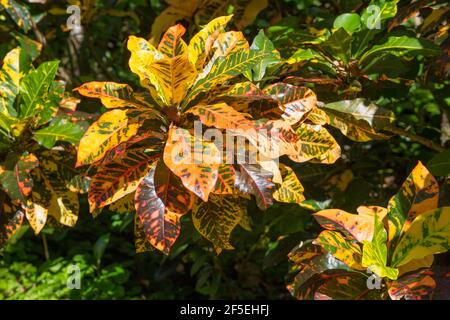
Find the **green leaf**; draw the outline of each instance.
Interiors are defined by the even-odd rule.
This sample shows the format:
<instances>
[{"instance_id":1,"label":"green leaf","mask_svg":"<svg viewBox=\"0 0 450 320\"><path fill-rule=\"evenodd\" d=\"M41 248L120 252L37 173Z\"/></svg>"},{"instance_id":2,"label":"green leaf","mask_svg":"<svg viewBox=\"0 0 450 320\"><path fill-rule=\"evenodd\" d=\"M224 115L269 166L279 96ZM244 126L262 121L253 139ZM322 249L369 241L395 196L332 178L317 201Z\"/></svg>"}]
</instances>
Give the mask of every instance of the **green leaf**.
<instances>
[{"instance_id":1,"label":"green leaf","mask_svg":"<svg viewBox=\"0 0 450 320\"><path fill-rule=\"evenodd\" d=\"M360 29L361 25L361 20L359 15L355 13L345 13L340 15L334 20L333 28L334 27L335 29L344 28L348 33L352 33Z\"/></svg>"},{"instance_id":2,"label":"green leaf","mask_svg":"<svg viewBox=\"0 0 450 320\"><path fill-rule=\"evenodd\" d=\"M26 33L31 29L32 25L32 18L31 14L26 6L20 4L14 0L2 0L0 3L0 7L3 7L6 11L20 28Z\"/></svg>"},{"instance_id":3,"label":"green leaf","mask_svg":"<svg viewBox=\"0 0 450 320\"><path fill-rule=\"evenodd\" d=\"M42 129L35 131L33 138L40 144L47 148L51 148L55 145L56 141L65 141L73 144L77 144L83 135L82 129L77 124L70 122L67 118L59 117L53 120L48 126Z\"/></svg>"},{"instance_id":4,"label":"green leaf","mask_svg":"<svg viewBox=\"0 0 450 320\"><path fill-rule=\"evenodd\" d=\"M398 269L389 267L386 266L387 260L387 248L386 244L387 240L387 233L381 220L379 220L378 215L375 214L374 217L374 233L372 241L363 241L363 250L362 265L369 268L373 272L380 277L388 277L389 279L396 280L399 272Z\"/></svg>"},{"instance_id":5,"label":"green leaf","mask_svg":"<svg viewBox=\"0 0 450 320\"><path fill-rule=\"evenodd\" d=\"M262 80L265 74L267 67L281 62L281 58L279 53L276 49L273 44L265 34L263 30L260 30L258 34L254 39L250 49L263 52L267 52L267 56L262 59L256 64L251 68L252 74L250 75L247 71L246 76L250 79L248 80L258 81Z\"/></svg>"},{"instance_id":6,"label":"green leaf","mask_svg":"<svg viewBox=\"0 0 450 320\"><path fill-rule=\"evenodd\" d=\"M209 73L203 78L197 80L185 98L182 104L184 108L187 104L201 93L206 92L212 89L216 86L231 78L240 74L259 63L268 56L268 52L251 50L249 51L242 51L231 54L225 57L219 57L213 64Z\"/></svg>"},{"instance_id":7,"label":"green leaf","mask_svg":"<svg viewBox=\"0 0 450 320\"><path fill-rule=\"evenodd\" d=\"M313 60L315 59L325 63L327 62L322 55L318 52L314 50L309 48L307 49L299 48L287 61L287 63L292 64L304 61L308 61Z\"/></svg>"},{"instance_id":8,"label":"green leaf","mask_svg":"<svg viewBox=\"0 0 450 320\"><path fill-rule=\"evenodd\" d=\"M430 170L433 175L438 176L446 176L450 174L450 149L435 155L427 164L427 168Z\"/></svg>"},{"instance_id":9,"label":"green leaf","mask_svg":"<svg viewBox=\"0 0 450 320\"><path fill-rule=\"evenodd\" d=\"M374 140L387 139L387 136L376 131L381 130L394 121L394 114L389 110L384 109L372 103L367 103L364 99L347 100L326 104L323 109L324 109L330 118L330 124L338 129L349 138L355 141L364 142Z\"/></svg>"},{"instance_id":10,"label":"green leaf","mask_svg":"<svg viewBox=\"0 0 450 320\"><path fill-rule=\"evenodd\" d=\"M395 56L402 57L406 55L416 56L419 55L423 55L429 57L438 55L441 52L438 46L427 40L404 36L397 37L395 36L391 36L382 44L374 46L369 50L365 52L359 60L359 64L365 68L370 66L369 62L372 64L384 54L387 53L394 54Z\"/></svg>"},{"instance_id":11,"label":"green leaf","mask_svg":"<svg viewBox=\"0 0 450 320\"><path fill-rule=\"evenodd\" d=\"M347 65L349 61L351 56L351 46L352 36L343 28L341 28L336 31L325 41L321 45L331 56L342 61Z\"/></svg>"},{"instance_id":12,"label":"green leaf","mask_svg":"<svg viewBox=\"0 0 450 320\"><path fill-rule=\"evenodd\" d=\"M97 265L100 265L101 261L101 260L108 245L110 240L110 234L108 233L99 237L97 241L95 243L93 249L94 256L96 261Z\"/></svg>"},{"instance_id":13,"label":"green leaf","mask_svg":"<svg viewBox=\"0 0 450 320\"><path fill-rule=\"evenodd\" d=\"M50 61L42 64L35 70L26 75L22 80L20 86L20 92L22 99L19 111L19 115L22 119L33 116L44 110L46 106L45 99L56 75L58 69L59 63L58 61Z\"/></svg>"},{"instance_id":14,"label":"green leaf","mask_svg":"<svg viewBox=\"0 0 450 320\"><path fill-rule=\"evenodd\" d=\"M355 47L353 51L355 57L360 57L370 44L370 42L375 36L377 34L381 32L386 21L387 20L395 16L397 12L397 2L400 0L372 0L370 4L361 12L361 26L363 30L354 34L354 45Z\"/></svg>"},{"instance_id":15,"label":"green leaf","mask_svg":"<svg viewBox=\"0 0 450 320\"><path fill-rule=\"evenodd\" d=\"M450 207L441 207L443 208L434 209L422 214L415 219L400 240L394 252L391 265L397 267L405 264L414 259L420 259L431 254L443 253L450 249Z\"/></svg>"}]
</instances>

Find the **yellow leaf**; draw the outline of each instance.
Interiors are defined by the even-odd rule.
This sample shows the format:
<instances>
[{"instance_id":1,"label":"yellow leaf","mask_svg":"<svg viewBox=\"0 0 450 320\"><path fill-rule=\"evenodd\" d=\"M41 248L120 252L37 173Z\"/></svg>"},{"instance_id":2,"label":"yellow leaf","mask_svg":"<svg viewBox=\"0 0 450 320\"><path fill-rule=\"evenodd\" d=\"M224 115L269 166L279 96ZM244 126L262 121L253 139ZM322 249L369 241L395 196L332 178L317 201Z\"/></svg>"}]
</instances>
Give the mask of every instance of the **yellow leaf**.
<instances>
[{"instance_id":1,"label":"yellow leaf","mask_svg":"<svg viewBox=\"0 0 450 320\"><path fill-rule=\"evenodd\" d=\"M100 160L107 152L109 150L117 146L122 142L126 141L135 135L141 124L130 120L129 121L126 110L114 109L103 114L95 123L90 126L81 140L79 145L76 166L86 165Z\"/></svg>"},{"instance_id":2,"label":"yellow leaf","mask_svg":"<svg viewBox=\"0 0 450 320\"><path fill-rule=\"evenodd\" d=\"M231 20L232 16L230 15L216 18L210 22L199 32L192 38L188 46L189 61L195 66L197 70L201 70L205 61L206 55L205 48L206 50L206 44L208 37L217 32L221 33L224 29L229 21Z\"/></svg>"},{"instance_id":3,"label":"yellow leaf","mask_svg":"<svg viewBox=\"0 0 450 320\"><path fill-rule=\"evenodd\" d=\"M305 198L303 194L304 189L302 185L292 168L282 164L280 164L281 172L283 179L282 183L279 189L275 191L273 195L274 199L280 202L289 203L299 203L304 202Z\"/></svg>"}]
</instances>

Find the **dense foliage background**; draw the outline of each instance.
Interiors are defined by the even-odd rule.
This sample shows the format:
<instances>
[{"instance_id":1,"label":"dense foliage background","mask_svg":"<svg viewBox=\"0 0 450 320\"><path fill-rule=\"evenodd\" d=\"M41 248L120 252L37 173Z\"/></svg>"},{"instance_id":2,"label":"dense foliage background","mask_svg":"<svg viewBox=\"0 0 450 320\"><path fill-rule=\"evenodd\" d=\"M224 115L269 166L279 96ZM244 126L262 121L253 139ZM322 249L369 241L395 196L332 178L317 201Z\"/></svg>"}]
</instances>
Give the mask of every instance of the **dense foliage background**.
<instances>
[{"instance_id":1,"label":"dense foliage background","mask_svg":"<svg viewBox=\"0 0 450 320\"><path fill-rule=\"evenodd\" d=\"M210 243L198 235L188 216L182 219L182 234L167 257L158 251L135 254L133 227L133 214L104 211L94 219L90 213L86 197L80 197L80 216L75 228L46 228L36 237L28 225L24 225L0 252L0 299L37 299L70 298L94 299L113 298L140 299L209 298L244 299L292 299L286 288L285 277L289 269L287 253L302 240L313 238L320 230L310 211L296 204L275 204L263 213L253 202L249 202L252 231L248 232L239 227L233 233L232 242L235 249L216 255ZM342 157L333 164L291 164L305 188L305 197L318 208L341 208L353 213L359 205L386 205L419 160L425 164L447 162L447 169L429 167L441 185L441 206L450 206L449 151L444 151L436 161L435 156L450 146L450 102L448 17L450 9L446 1L419 1L398 1L396 17L388 20L374 37L371 44L381 43L388 35L407 35L428 39L441 49L440 54L431 58L420 52L402 61L394 54L386 56L369 70L330 69L320 58L286 66L275 77L295 83L307 84L314 88L319 100L325 103L359 97L371 99L395 114L400 133L386 140L375 140L363 143L350 140L333 128L329 129L342 148ZM44 44L42 52L35 63L59 59L58 78L66 82L68 92L88 81L114 81L139 87L139 80L129 69L126 42L130 34L146 38L157 37L173 23L164 27L163 19L155 20L170 4L174 7L197 1L125 0L45 1L17 1L17 5L25 6L31 12L32 20L19 27L6 10L0 11L0 57L5 56L25 35ZM320 37L336 27L335 18L344 13L359 13L369 5L369 1L278 0L274 1L253 1L253 11L259 13L255 19L233 19L234 28L242 30L250 42L263 29L284 58L288 58L304 45L302 38L306 32ZM203 1L216 4L211 11L202 11L207 5L198 1L198 6L178 19L188 30L188 38L213 17L233 13L238 14L251 1ZM66 8L72 4L80 5L83 30L71 33L66 27ZM66 286L68 268L76 262L81 268L82 290L70 290ZM98 114L104 110L93 99L82 99L77 110ZM436 256L435 264L449 270L449 254ZM329 54L327 59L333 64Z\"/></svg>"}]
</instances>

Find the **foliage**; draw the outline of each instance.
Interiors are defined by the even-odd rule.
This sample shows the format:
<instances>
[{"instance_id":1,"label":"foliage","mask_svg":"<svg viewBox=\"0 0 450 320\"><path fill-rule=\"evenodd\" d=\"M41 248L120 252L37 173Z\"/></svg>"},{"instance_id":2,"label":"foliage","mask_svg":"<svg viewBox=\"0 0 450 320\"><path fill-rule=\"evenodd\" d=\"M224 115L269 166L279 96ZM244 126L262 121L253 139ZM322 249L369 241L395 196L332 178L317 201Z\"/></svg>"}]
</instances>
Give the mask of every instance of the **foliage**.
<instances>
[{"instance_id":1,"label":"foliage","mask_svg":"<svg viewBox=\"0 0 450 320\"><path fill-rule=\"evenodd\" d=\"M79 208L77 192L86 191L86 183L73 167L73 163L75 150L70 145L78 142L83 133L82 128L76 120L76 112L67 108L64 99L64 84L54 80L58 66L58 61L45 62L35 69L31 63L36 56L28 54L26 48L18 47L9 52L4 59L0 75L2 94L0 102L0 137L1 141L0 166L1 192L0 190L1 208L0 244L4 244L16 231L25 217L37 235L48 221L54 224L73 226L76 222ZM35 46L35 52L39 52L39 45L30 39L28 46ZM59 149L51 149L60 141L69 145L60 144Z\"/></svg>"},{"instance_id":2,"label":"foliage","mask_svg":"<svg viewBox=\"0 0 450 320\"><path fill-rule=\"evenodd\" d=\"M206 298L219 299L290 298L281 275L289 268L286 257L296 243L304 243L290 254L297 283L289 287L299 297L322 299L449 299L448 260L446 233L450 188L449 16L449 1L365 0L232 0L148 0L1 0L0 5L0 57L4 57L0 73L0 294L3 299L58 298L70 299L119 298L141 299ZM65 279L72 263L82 268L82 290L67 290ZM423 230L436 230L438 235L421 247ZM217 136L224 136L234 152L222 151ZM369 290L367 279L374 285L378 276L383 276L381 290ZM208 156L191 164L186 154L198 159L199 151ZM333 216L337 211L345 213L346 222ZM260 157L249 166L246 161L256 153ZM347 232L340 225L360 225Z\"/></svg>"},{"instance_id":3,"label":"foliage","mask_svg":"<svg viewBox=\"0 0 450 320\"><path fill-rule=\"evenodd\" d=\"M392 300L406 299L411 300L423 299L431 297L436 286L431 269L435 254L447 251L450 247L450 207L438 207L439 188L435 179L423 165L419 162L403 184L399 192L389 200L388 208L373 206L359 206L357 215L336 209L329 209L317 212L314 216L321 226L327 230L321 232L315 240L302 243L290 253L289 258L294 264L293 270L298 271L293 283L289 287L293 295L299 299L364 299L385 298L387 292ZM368 276L362 273L367 270L384 280L383 287L373 291L367 290Z\"/></svg>"}]
</instances>

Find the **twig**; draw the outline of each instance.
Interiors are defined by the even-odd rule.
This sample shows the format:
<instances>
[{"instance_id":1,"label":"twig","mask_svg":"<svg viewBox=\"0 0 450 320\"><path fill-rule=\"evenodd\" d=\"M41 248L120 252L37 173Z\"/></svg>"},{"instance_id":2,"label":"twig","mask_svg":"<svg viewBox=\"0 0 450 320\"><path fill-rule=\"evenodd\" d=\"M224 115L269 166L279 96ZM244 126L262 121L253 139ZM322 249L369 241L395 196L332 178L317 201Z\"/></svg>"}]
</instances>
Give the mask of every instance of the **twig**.
<instances>
[{"instance_id":1,"label":"twig","mask_svg":"<svg viewBox=\"0 0 450 320\"><path fill-rule=\"evenodd\" d=\"M444 148L440 145L430 140L412 133L400 128L393 125L389 125L389 126L383 128L383 130L402 136L408 138L412 141L419 143L429 148L438 152L442 152L446 150L445 148Z\"/></svg>"},{"instance_id":2,"label":"twig","mask_svg":"<svg viewBox=\"0 0 450 320\"><path fill-rule=\"evenodd\" d=\"M49 253L47 240L45 234L41 233L43 234L41 234L43 243L44 250L44 254L46 261L49 261L50 260L50 256Z\"/></svg>"}]
</instances>

